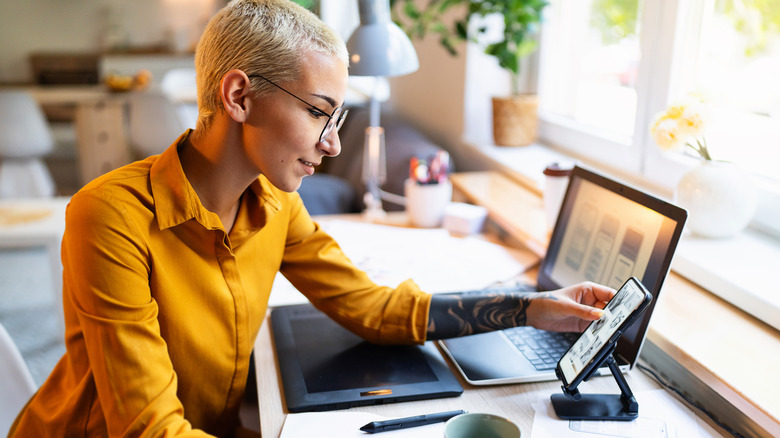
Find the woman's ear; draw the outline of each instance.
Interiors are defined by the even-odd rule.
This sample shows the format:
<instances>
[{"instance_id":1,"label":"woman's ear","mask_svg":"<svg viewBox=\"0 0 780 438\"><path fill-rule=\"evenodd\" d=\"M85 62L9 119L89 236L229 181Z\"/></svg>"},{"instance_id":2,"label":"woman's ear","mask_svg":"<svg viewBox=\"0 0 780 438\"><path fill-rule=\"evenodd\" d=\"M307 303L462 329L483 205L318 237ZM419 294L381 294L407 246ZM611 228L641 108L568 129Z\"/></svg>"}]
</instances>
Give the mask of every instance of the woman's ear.
<instances>
[{"instance_id":1,"label":"woman's ear","mask_svg":"<svg viewBox=\"0 0 780 438\"><path fill-rule=\"evenodd\" d=\"M251 83L247 75L241 70L234 69L228 72L224 75L220 84L220 94L224 108L233 120L239 123L243 123L247 120L249 104L248 100L251 95Z\"/></svg>"}]
</instances>

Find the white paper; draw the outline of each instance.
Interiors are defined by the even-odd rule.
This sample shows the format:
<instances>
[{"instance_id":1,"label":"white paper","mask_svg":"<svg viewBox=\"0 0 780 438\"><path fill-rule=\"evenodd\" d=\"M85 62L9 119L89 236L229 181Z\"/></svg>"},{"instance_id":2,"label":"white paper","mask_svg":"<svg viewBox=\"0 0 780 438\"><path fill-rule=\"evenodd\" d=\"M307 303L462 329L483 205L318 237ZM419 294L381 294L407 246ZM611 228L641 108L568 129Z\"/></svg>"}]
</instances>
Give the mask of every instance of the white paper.
<instances>
[{"instance_id":1,"label":"white paper","mask_svg":"<svg viewBox=\"0 0 780 438\"><path fill-rule=\"evenodd\" d=\"M410 278L424 291L432 293L473 290L480 289L516 276L537 263L539 259L532 252L512 249L473 237L453 237L444 229L422 229L397 227L339 220L333 220L320 224L339 244L345 254L377 284L393 287ZM277 274L269 302L270 306L302 303L307 301L281 274Z\"/></svg>"},{"instance_id":2,"label":"white paper","mask_svg":"<svg viewBox=\"0 0 780 438\"><path fill-rule=\"evenodd\" d=\"M560 438L564 437L585 438L600 436L635 438L670 438L723 437L700 419L687 407L663 389L634 393L639 405L640 417L630 422L620 421L585 421L563 420L557 417L549 398L534 404L535 413L531 438Z\"/></svg>"},{"instance_id":3,"label":"white paper","mask_svg":"<svg viewBox=\"0 0 780 438\"><path fill-rule=\"evenodd\" d=\"M288 414L281 433L280 438L345 438L356 437L365 438L374 435L361 431L360 428L370 422L388 420L389 418L366 412L316 412L314 413L304 413ZM426 438L443 436L445 422L404 429L400 429L378 435L396 438Z\"/></svg>"}]
</instances>

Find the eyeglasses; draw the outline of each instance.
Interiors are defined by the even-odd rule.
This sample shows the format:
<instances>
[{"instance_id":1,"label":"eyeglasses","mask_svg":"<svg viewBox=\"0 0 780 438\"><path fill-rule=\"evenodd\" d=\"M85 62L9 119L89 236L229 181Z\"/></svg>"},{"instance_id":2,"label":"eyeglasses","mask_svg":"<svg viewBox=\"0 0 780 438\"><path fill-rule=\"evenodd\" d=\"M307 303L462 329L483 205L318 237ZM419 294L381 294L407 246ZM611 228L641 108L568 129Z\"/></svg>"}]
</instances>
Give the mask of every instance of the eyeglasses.
<instances>
[{"instance_id":1,"label":"eyeglasses","mask_svg":"<svg viewBox=\"0 0 780 438\"><path fill-rule=\"evenodd\" d=\"M262 79L310 107L319 115L328 117L328 121L322 131L319 138L319 142L325 141L334 129L338 132L342 125L349 111L342 106L335 109L331 115L330 115L292 93L270 80L260 75L248 75L249 78L257 77Z\"/></svg>"}]
</instances>

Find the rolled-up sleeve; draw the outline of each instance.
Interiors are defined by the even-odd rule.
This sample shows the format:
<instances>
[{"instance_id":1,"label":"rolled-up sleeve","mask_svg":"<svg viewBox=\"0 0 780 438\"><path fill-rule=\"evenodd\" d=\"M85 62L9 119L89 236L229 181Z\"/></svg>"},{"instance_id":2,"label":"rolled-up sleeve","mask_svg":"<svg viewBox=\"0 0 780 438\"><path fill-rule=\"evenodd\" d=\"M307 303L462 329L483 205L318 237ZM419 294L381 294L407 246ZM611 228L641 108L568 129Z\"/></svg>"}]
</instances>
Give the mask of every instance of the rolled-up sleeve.
<instances>
[{"instance_id":1,"label":"rolled-up sleeve","mask_svg":"<svg viewBox=\"0 0 780 438\"><path fill-rule=\"evenodd\" d=\"M319 227L311 218L299 202L291 209L290 226L281 271L290 282L308 298L315 306L346 328L373 343L386 344L423 343L426 339L430 294L424 292L410 279L393 288L377 285L348 259L335 240Z\"/></svg>"}]
</instances>

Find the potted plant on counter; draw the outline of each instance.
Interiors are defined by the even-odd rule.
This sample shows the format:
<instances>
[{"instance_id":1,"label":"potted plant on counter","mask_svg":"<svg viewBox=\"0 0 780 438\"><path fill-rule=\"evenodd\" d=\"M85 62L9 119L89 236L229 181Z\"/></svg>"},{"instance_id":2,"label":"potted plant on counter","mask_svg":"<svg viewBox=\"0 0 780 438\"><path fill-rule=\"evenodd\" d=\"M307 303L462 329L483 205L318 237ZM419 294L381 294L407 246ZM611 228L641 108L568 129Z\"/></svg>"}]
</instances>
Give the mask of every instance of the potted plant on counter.
<instances>
[{"instance_id":1,"label":"potted plant on counter","mask_svg":"<svg viewBox=\"0 0 780 438\"><path fill-rule=\"evenodd\" d=\"M469 22L474 16L482 18L496 14L502 16L504 24L502 38L483 44L485 53L496 58L500 67L507 71L511 78L511 96L493 97L493 131L495 144L505 146L521 146L530 144L536 140L538 125L538 98L535 93L520 93L520 76L522 62L537 50L537 35L541 23L543 10L548 4L548 0L431 0L422 5L420 0L391 0L396 20L412 38L421 38L430 32L437 34L443 47L453 55L457 55L456 44L463 41L479 42L488 31L486 26L476 26L473 34L469 34Z\"/></svg>"}]
</instances>

